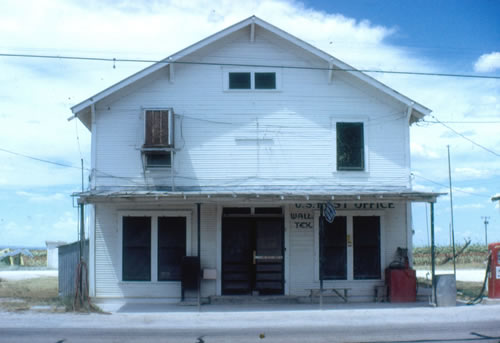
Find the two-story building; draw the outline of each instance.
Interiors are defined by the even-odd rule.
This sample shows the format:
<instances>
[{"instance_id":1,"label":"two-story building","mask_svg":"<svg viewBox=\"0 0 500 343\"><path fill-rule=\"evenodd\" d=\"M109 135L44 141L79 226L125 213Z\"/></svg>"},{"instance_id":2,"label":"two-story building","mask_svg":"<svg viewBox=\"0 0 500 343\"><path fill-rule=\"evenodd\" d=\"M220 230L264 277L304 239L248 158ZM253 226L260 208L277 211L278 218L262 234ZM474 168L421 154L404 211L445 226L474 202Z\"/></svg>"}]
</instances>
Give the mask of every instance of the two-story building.
<instances>
[{"instance_id":1,"label":"two-story building","mask_svg":"<svg viewBox=\"0 0 500 343\"><path fill-rule=\"evenodd\" d=\"M411 203L417 201L434 202L437 194L412 191L410 173L409 126L429 114L430 110L330 55L254 16L221 31L129 77L73 107L72 112L91 132L91 179L88 191L79 194L80 201L89 205L90 271L90 294L98 298L153 298L178 301L181 295L181 261L184 256L200 256L204 277L201 283L201 297L247 294L306 296L309 289L319 287L321 261L325 287L349 287L351 301L373 299L374 287L384 283L384 270L393 260L397 247L412 249ZM321 207L327 203L333 204L337 214L332 223L323 220Z\"/></svg>"}]
</instances>

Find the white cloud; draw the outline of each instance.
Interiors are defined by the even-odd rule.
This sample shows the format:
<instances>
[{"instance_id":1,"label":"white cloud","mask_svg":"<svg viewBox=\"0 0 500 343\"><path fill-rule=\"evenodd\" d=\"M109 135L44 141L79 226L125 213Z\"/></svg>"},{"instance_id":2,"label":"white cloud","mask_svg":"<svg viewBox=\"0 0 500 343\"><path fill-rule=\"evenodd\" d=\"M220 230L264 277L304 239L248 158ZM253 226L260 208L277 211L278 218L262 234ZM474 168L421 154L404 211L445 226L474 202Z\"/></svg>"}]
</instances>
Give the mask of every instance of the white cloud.
<instances>
[{"instance_id":1,"label":"white cloud","mask_svg":"<svg viewBox=\"0 0 500 343\"><path fill-rule=\"evenodd\" d=\"M72 233L77 232L77 228L76 230L78 224L73 214L72 213L67 211L54 223L53 223L52 227L57 231L71 232Z\"/></svg>"},{"instance_id":2,"label":"white cloud","mask_svg":"<svg viewBox=\"0 0 500 343\"><path fill-rule=\"evenodd\" d=\"M60 193L48 194L35 193L23 191L17 191L16 194L20 196L25 197L30 201L37 202L49 202L63 200L68 198L68 196L69 195Z\"/></svg>"},{"instance_id":3,"label":"white cloud","mask_svg":"<svg viewBox=\"0 0 500 343\"><path fill-rule=\"evenodd\" d=\"M485 54L481 55L475 63L474 66L474 70L477 72L493 72L499 69L500 69L500 52L491 52L493 53Z\"/></svg>"},{"instance_id":4,"label":"white cloud","mask_svg":"<svg viewBox=\"0 0 500 343\"><path fill-rule=\"evenodd\" d=\"M411 152L413 156L417 156L427 158L433 159L437 159L441 157L440 156L434 149L434 147L431 147L426 144L419 144L415 142L411 142L410 144L411 148Z\"/></svg>"},{"instance_id":5,"label":"white cloud","mask_svg":"<svg viewBox=\"0 0 500 343\"><path fill-rule=\"evenodd\" d=\"M480 209L485 207L485 205L480 203L468 203L470 204L455 205L453 206L454 210L463 209Z\"/></svg>"}]
</instances>

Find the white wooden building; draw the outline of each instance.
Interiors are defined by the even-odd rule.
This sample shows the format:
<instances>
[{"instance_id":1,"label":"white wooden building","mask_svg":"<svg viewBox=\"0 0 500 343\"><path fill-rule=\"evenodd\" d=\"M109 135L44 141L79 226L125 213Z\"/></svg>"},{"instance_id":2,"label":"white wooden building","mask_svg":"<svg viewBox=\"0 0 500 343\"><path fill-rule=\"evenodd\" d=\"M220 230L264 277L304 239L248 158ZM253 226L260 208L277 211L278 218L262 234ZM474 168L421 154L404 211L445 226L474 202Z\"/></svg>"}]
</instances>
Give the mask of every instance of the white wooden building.
<instances>
[{"instance_id":1,"label":"white wooden building","mask_svg":"<svg viewBox=\"0 0 500 343\"><path fill-rule=\"evenodd\" d=\"M211 36L133 75L73 107L72 112L92 133L90 190L79 194L79 199L90 209L90 292L96 298L156 298L178 302L181 295L180 264L183 256L199 255L205 278L201 282L202 297L242 294L307 296L309 288L319 288L321 255L324 260L323 278L325 287L349 287L352 301L373 299L374 287L384 283L384 269L390 264L398 247L412 249L411 201L435 202L437 194L411 191L409 126L429 114L430 110L324 52L254 16ZM324 236L320 240L321 205L328 202L336 206L337 216L332 224L324 223Z\"/></svg>"}]
</instances>

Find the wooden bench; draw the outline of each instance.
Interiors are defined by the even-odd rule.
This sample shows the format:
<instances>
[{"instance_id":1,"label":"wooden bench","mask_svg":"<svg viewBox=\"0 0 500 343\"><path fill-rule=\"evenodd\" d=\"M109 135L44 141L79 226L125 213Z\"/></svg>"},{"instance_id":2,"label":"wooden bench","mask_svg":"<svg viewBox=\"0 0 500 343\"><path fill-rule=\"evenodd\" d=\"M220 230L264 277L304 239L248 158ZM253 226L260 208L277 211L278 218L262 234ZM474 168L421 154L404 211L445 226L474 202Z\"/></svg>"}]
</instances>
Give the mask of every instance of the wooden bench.
<instances>
[{"instance_id":1,"label":"wooden bench","mask_svg":"<svg viewBox=\"0 0 500 343\"><path fill-rule=\"evenodd\" d=\"M348 302L348 290L349 292L350 288L329 287L326 287L322 289L324 290L323 291L321 295L321 290L318 288L309 288L305 289L310 292L309 295L311 303L314 296L327 295L332 295L340 297L344 302Z\"/></svg>"}]
</instances>

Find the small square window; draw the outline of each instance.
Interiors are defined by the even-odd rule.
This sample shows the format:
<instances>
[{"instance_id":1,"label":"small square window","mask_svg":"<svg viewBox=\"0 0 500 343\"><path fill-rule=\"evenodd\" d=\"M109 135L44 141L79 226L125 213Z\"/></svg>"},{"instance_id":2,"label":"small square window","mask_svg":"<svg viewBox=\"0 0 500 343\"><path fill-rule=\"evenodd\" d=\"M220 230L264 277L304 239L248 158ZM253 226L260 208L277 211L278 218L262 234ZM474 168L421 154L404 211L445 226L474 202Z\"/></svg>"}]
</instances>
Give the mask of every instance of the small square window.
<instances>
[{"instance_id":1,"label":"small square window","mask_svg":"<svg viewBox=\"0 0 500 343\"><path fill-rule=\"evenodd\" d=\"M365 166L364 159L364 146L363 123L350 123L340 122L336 124L337 136L337 170L364 170Z\"/></svg>"},{"instance_id":2,"label":"small square window","mask_svg":"<svg viewBox=\"0 0 500 343\"><path fill-rule=\"evenodd\" d=\"M272 72L256 72L255 75L255 89L276 89L276 73Z\"/></svg>"},{"instance_id":3,"label":"small square window","mask_svg":"<svg viewBox=\"0 0 500 343\"><path fill-rule=\"evenodd\" d=\"M170 167L171 165L171 153L167 151L147 151L146 153L145 151L146 162L146 166L149 168L161 168Z\"/></svg>"},{"instance_id":4,"label":"small square window","mask_svg":"<svg viewBox=\"0 0 500 343\"><path fill-rule=\"evenodd\" d=\"M233 72L229 73L229 89L251 89L251 73L247 72Z\"/></svg>"}]
</instances>

